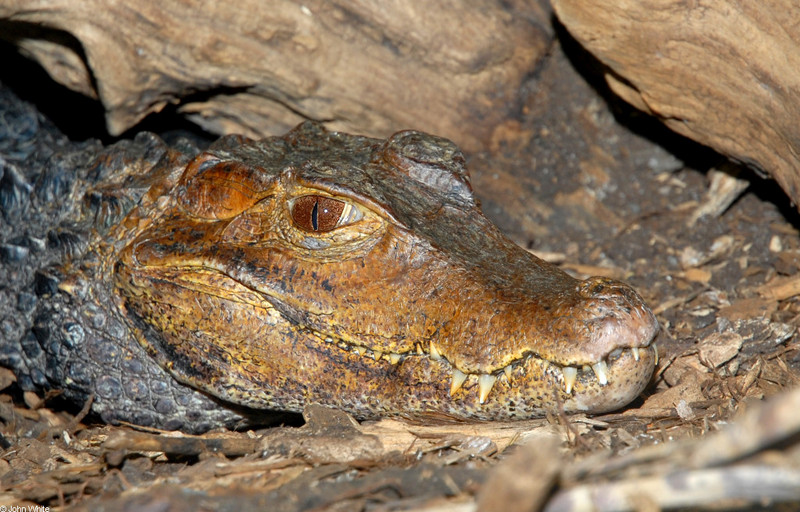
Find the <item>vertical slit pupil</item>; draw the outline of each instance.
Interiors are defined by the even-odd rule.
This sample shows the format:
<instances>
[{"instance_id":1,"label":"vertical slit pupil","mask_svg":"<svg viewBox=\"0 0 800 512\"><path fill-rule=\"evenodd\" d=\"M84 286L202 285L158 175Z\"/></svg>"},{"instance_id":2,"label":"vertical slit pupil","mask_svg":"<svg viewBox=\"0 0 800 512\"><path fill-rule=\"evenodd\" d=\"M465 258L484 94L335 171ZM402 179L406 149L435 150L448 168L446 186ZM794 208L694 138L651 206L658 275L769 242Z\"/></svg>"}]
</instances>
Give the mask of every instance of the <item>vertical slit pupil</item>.
<instances>
[{"instance_id":1,"label":"vertical slit pupil","mask_svg":"<svg viewBox=\"0 0 800 512\"><path fill-rule=\"evenodd\" d=\"M311 214L311 218L312 226L314 231L318 231L318 209L319 201L315 200L312 210Z\"/></svg>"},{"instance_id":2,"label":"vertical slit pupil","mask_svg":"<svg viewBox=\"0 0 800 512\"><path fill-rule=\"evenodd\" d=\"M307 195L297 198L291 205L291 215L292 219L297 226L302 229L309 232L327 232L337 228L344 213L352 211L352 207L341 201L329 197L312 195Z\"/></svg>"}]
</instances>

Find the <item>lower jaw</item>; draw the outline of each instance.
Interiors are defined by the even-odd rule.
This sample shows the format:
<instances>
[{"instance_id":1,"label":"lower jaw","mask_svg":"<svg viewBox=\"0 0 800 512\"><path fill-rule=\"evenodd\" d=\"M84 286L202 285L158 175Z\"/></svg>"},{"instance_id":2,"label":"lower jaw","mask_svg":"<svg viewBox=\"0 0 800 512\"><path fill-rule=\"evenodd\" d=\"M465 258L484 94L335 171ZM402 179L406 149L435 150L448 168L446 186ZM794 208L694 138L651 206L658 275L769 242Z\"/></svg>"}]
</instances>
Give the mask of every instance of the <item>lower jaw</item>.
<instances>
[{"instance_id":1,"label":"lower jaw","mask_svg":"<svg viewBox=\"0 0 800 512\"><path fill-rule=\"evenodd\" d=\"M650 382L655 366L655 351L650 347L640 349L638 362L628 350L608 362L608 384L600 385L591 369L580 370L572 389L567 393L558 367L544 360L530 358L523 364L516 365L511 373L499 373L489 394L481 404L479 392L480 386L477 376L469 376L457 391L451 395L452 367L445 361L436 361L426 357L408 357L394 365L387 361L366 360L358 353L342 353L328 363L329 371L337 367L348 369L339 373L335 393L305 383L303 403L319 403L345 410L360 419L374 419L387 416L422 417L437 416L464 419L504 421L530 419L561 412L570 413L601 414L619 409L634 400Z\"/></svg>"},{"instance_id":2,"label":"lower jaw","mask_svg":"<svg viewBox=\"0 0 800 512\"><path fill-rule=\"evenodd\" d=\"M515 368L510 375L501 373L483 404L479 399L479 386L477 377L469 377L460 390L451 396L446 386L439 386L436 393L427 400L419 400L419 407L423 412L439 410L451 415L482 420L516 420L540 417L557 412L596 414L606 413L623 407L638 397L650 381L655 367L655 351L650 347L641 350L638 362L628 351L608 363L608 383L600 385L591 369L580 371L571 392L567 393L557 367L547 361L531 358L526 363Z\"/></svg>"}]
</instances>

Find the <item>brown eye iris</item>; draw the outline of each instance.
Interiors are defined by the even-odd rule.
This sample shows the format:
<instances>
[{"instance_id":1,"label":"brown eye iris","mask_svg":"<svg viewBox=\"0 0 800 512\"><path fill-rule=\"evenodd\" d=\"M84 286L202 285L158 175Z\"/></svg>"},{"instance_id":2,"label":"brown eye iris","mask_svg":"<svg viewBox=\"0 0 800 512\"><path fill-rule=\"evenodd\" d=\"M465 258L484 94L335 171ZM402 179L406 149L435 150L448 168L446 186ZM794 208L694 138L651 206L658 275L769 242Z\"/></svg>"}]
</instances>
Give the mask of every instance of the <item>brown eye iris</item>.
<instances>
[{"instance_id":1,"label":"brown eye iris","mask_svg":"<svg viewBox=\"0 0 800 512\"><path fill-rule=\"evenodd\" d=\"M304 230L314 232L326 232L334 229L342 224L343 212L352 210L352 206L344 202L324 196L312 195L307 195L296 199L291 206L291 215L293 220L297 226Z\"/></svg>"}]
</instances>

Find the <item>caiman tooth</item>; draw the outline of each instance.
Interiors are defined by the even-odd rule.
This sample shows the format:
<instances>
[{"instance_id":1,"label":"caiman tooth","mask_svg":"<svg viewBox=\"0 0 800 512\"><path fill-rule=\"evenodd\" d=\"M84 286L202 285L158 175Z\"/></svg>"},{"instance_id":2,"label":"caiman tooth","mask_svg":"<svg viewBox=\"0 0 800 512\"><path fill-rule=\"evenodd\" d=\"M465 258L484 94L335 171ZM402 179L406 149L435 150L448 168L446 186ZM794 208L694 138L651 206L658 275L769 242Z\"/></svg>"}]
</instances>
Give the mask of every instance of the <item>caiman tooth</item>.
<instances>
[{"instance_id":1,"label":"caiman tooth","mask_svg":"<svg viewBox=\"0 0 800 512\"><path fill-rule=\"evenodd\" d=\"M354 346L353 349L359 356L363 356L366 352L367 349L364 347L358 346Z\"/></svg>"},{"instance_id":2,"label":"caiman tooth","mask_svg":"<svg viewBox=\"0 0 800 512\"><path fill-rule=\"evenodd\" d=\"M436 345L432 340L430 343L430 349L429 354L432 359L437 360L441 360L442 356Z\"/></svg>"},{"instance_id":3,"label":"caiman tooth","mask_svg":"<svg viewBox=\"0 0 800 512\"><path fill-rule=\"evenodd\" d=\"M637 360L637 363L640 359L640 354L639 349L638 347L635 347L631 348L631 351L636 362Z\"/></svg>"},{"instance_id":4,"label":"caiman tooth","mask_svg":"<svg viewBox=\"0 0 800 512\"><path fill-rule=\"evenodd\" d=\"M510 380L512 376L512 367L511 365L507 365L503 370L506 377L506 379Z\"/></svg>"},{"instance_id":5,"label":"caiman tooth","mask_svg":"<svg viewBox=\"0 0 800 512\"><path fill-rule=\"evenodd\" d=\"M606 361L600 361L591 366L597 378L600 385L606 385L608 382L608 374L607 376L608 368Z\"/></svg>"},{"instance_id":6,"label":"caiman tooth","mask_svg":"<svg viewBox=\"0 0 800 512\"><path fill-rule=\"evenodd\" d=\"M416 346L418 355L424 355L424 351L422 345L419 343L417 343Z\"/></svg>"},{"instance_id":7,"label":"caiman tooth","mask_svg":"<svg viewBox=\"0 0 800 512\"><path fill-rule=\"evenodd\" d=\"M459 370L454 368L450 390L450 396L454 395L462 386L466 379L467 375Z\"/></svg>"},{"instance_id":8,"label":"caiman tooth","mask_svg":"<svg viewBox=\"0 0 800 512\"><path fill-rule=\"evenodd\" d=\"M399 363L400 359L401 359L401 355L396 353L390 353L388 356L390 363L394 365L395 364Z\"/></svg>"},{"instance_id":9,"label":"caiman tooth","mask_svg":"<svg viewBox=\"0 0 800 512\"><path fill-rule=\"evenodd\" d=\"M482 405L486 400L491 390L497 379L495 375L483 374L478 378L478 387L479 401Z\"/></svg>"},{"instance_id":10,"label":"caiman tooth","mask_svg":"<svg viewBox=\"0 0 800 512\"><path fill-rule=\"evenodd\" d=\"M373 357L375 361L379 361L383 356L383 352L375 350L374 352L373 350Z\"/></svg>"},{"instance_id":11,"label":"caiman tooth","mask_svg":"<svg viewBox=\"0 0 800 512\"><path fill-rule=\"evenodd\" d=\"M564 380L565 390L566 394L571 394L576 381L578 372L577 368L567 366L562 368L562 372Z\"/></svg>"},{"instance_id":12,"label":"caiman tooth","mask_svg":"<svg viewBox=\"0 0 800 512\"><path fill-rule=\"evenodd\" d=\"M659 361L659 355L657 347L655 343L654 343L651 345L654 353L654 362L655 366L657 366Z\"/></svg>"}]
</instances>

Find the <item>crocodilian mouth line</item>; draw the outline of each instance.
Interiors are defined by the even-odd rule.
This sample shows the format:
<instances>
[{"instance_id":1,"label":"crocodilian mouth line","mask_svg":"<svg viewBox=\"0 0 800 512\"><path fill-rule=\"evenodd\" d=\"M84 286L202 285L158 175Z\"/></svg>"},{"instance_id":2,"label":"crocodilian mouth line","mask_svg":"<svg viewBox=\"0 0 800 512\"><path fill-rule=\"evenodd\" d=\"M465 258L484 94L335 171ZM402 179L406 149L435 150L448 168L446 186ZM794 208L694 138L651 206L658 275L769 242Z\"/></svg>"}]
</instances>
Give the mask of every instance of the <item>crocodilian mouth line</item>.
<instances>
[{"instance_id":1,"label":"crocodilian mouth line","mask_svg":"<svg viewBox=\"0 0 800 512\"><path fill-rule=\"evenodd\" d=\"M602 386L609 384L609 361L619 358L626 351L630 351L635 361L640 361L642 350L652 349L657 362L658 352L654 343L647 346L614 350L605 358L591 365L573 366L563 366L536 356L532 353L528 354L493 373L464 373L444 358L434 342L429 342L427 351L422 343L417 343L415 351L403 353L383 352L349 342L339 338L307 328L308 332L326 343L336 346L341 349L375 361L385 360L394 365L400 364L405 359L411 357L428 357L433 360L447 362L452 372L450 397L461 389L468 379L473 378L477 380L478 388L478 399L481 404L485 403L494 385L499 378L511 379L515 370L522 367L531 359L537 359L547 364L546 372L552 374L563 387L565 393L572 394L580 375L590 375Z\"/></svg>"}]
</instances>

